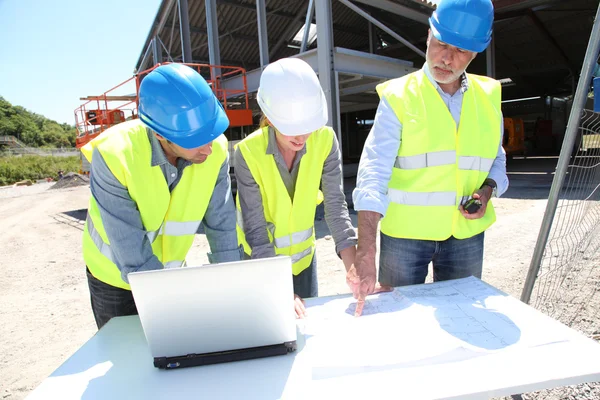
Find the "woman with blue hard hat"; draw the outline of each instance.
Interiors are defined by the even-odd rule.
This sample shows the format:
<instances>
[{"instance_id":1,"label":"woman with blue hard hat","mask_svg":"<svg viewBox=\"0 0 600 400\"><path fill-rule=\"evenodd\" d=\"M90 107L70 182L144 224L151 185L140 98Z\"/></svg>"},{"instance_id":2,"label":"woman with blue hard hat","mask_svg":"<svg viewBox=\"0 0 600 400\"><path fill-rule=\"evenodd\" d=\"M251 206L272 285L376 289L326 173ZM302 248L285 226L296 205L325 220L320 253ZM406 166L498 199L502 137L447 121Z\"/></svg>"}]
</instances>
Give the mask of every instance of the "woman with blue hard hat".
<instances>
[{"instance_id":1,"label":"woman with blue hard hat","mask_svg":"<svg viewBox=\"0 0 600 400\"><path fill-rule=\"evenodd\" d=\"M501 84L492 78L466 73L467 68L478 53L484 51L491 41L494 13L492 0L441 0L429 20L430 28L427 41L426 62L420 70L377 85L380 100L373 126L365 143L358 170L356 188L353 194L354 206L358 213L359 241L355 265L356 275L351 286L358 301L356 314L360 315L366 296L374 291L378 280L383 285L399 286L425 283L431 262L434 281L464 278L472 275L481 279L485 230L494 223L496 218L491 198L507 191L506 158L502 145ZM377 276L376 262L378 225L380 229L379 271Z\"/></svg>"},{"instance_id":2,"label":"woman with blue hard hat","mask_svg":"<svg viewBox=\"0 0 600 400\"><path fill-rule=\"evenodd\" d=\"M261 258L285 255L291 256L296 316L302 318L305 314L302 298L318 296L315 249L316 243L314 224L317 205L324 200L325 218L334 241L336 252L348 270L354 262L357 238L349 214L343 190L342 159L335 132L326 125L328 118L327 103L316 74L306 62L296 58L285 58L277 61L267 66L262 73L257 98L263 117L261 128L240 142L237 146L234 158L237 184L238 230L240 240L248 257Z\"/></svg>"},{"instance_id":3,"label":"woman with blue hard hat","mask_svg":"<svg viewBox=\"0 0 600 400\"><path fill-rule=\"evenodd\" d=\"M180 64L167 64L154 69L142 80L139 90L138 119L125 122L110 128L82 148L82 152L91 163L90 184L91 196L83 239L83 255L86 265L92 308L98 329L115 316L138 314L128 281L129 272L181 267L202 222L211 250L208 256L210 263L240 260L243 254L237 243L235 223L235 210L231 197L227 140L222 134L229 124L225 111L202 76L191 68Z\"/></svg>"}]
</instances>

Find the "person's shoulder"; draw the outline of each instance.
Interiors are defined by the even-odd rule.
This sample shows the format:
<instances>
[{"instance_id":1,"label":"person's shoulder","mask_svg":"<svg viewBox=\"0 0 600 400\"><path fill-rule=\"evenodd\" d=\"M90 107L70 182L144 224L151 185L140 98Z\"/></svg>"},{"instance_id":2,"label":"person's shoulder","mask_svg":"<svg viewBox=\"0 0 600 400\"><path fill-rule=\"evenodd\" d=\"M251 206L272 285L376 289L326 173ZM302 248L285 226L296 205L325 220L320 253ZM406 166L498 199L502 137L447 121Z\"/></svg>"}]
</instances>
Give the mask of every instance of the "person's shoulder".
<instances>
[{"instance_id":1,"label":"person's shoulder","mask_svg":"<svg viewBox=\"0 0 600 400\"><path fill-rule=\"evenodd\" d=\"M422 70L418 70L400 77L391 79L377 85L376 89L380 96L391 93L396 93L407 86L419 81L422 74Z\"/></svg>"},{"instance_id":2,"label":"person's shoulder","mask_svg":"<svg viewBox=\"0 0 600 400\"><path fill-rule=\"evenodd\" d=\"M495 86L499 86L501 85L499 81L493 78L487 76L468 73L467 76L470 81L474 81L480 84Z\"/></svg>"}]
</instances>

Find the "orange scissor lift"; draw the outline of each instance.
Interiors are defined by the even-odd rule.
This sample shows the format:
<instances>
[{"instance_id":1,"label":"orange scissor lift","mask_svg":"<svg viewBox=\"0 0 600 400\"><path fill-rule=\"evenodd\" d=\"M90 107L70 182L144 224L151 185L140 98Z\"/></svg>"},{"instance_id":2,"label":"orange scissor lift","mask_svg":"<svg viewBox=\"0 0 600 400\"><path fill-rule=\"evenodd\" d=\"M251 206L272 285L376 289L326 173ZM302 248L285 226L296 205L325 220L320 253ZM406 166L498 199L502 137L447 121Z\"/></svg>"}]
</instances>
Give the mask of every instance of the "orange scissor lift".
<instances>
[{"instance_id":1,"label":"orange scissor lift","mask_svg":"<svg viewBox=\"0 0 600 400\"><path fill-rule=\"evenodd\" d=\"M76 147L80 148L109 128L120 123L138 117L137 110L139 98L139 87L144 76L158 67L170 63L162 63L154 66L137 74L98 96L90 96L79 99L86 102L74 110L77 133ZM206 81L211 87L215 95L223 105L230 122L230 127L240 127L253 125L252 111L249 107L248 94L245 69L240 67L222 66L188 63L182 63L194 69L202 75L212 77ZM233 89L227 89L222 86L222 80L242 75L242 87ZM81 169L80 173L89 174L89 163L81 154ZM135 94L115 94L124 91L135 83Z\"/></svg>"}]
</instances>

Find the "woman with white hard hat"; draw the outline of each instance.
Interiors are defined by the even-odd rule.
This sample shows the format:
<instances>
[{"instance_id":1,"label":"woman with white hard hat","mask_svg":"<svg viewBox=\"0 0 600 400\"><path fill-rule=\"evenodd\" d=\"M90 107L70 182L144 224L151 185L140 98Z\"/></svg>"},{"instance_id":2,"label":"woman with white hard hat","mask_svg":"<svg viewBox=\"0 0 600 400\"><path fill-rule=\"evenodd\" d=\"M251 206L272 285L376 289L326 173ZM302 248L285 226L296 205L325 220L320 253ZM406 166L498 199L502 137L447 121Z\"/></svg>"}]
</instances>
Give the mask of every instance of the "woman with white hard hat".
<instances>
[{"instance_id":1,"label":"woman with white hard hat","mask_svg":"<svg viewBox=\"0 0 600 400\"><path fill-rule=\"evenodd\" d=\"M325 126L328 118L327 103L316 74L306 62L296 58L286 58L268 65L262 73L257 99L263 114L260 128L238 144L235 154L235 174L237 181L238 235L247 255L254 259L284 255L292 257L296 317L304 317L305 311L302 298L318 296L316 267L314 222L317 205L324 201L325 219L332 234L338 256L342 259L347 271L353 265L356 252L357 235L349 216L348 208L342 188L342 159L338 141L332 128Z\"/></svg>"}]
</instances>

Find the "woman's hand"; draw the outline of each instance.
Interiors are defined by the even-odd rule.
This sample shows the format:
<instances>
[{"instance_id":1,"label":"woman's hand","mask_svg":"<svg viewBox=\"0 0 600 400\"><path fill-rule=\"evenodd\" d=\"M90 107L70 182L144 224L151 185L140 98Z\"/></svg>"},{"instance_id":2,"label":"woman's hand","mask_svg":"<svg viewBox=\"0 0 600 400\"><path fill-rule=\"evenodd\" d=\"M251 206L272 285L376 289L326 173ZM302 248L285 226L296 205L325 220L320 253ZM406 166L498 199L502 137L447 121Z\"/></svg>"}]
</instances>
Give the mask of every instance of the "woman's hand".
<instances>
[{"instance_id":1,"label":"woman's hand","mask_svg":"<svg viewBox=\"0 0 600 400\"><path fill-rule=\"evenodd\" d=\"M299 296L295 294L294 295L294 305L296 317L298 320L307 316L307 314L304 300Z\"/></svg>"}]
</instances>

